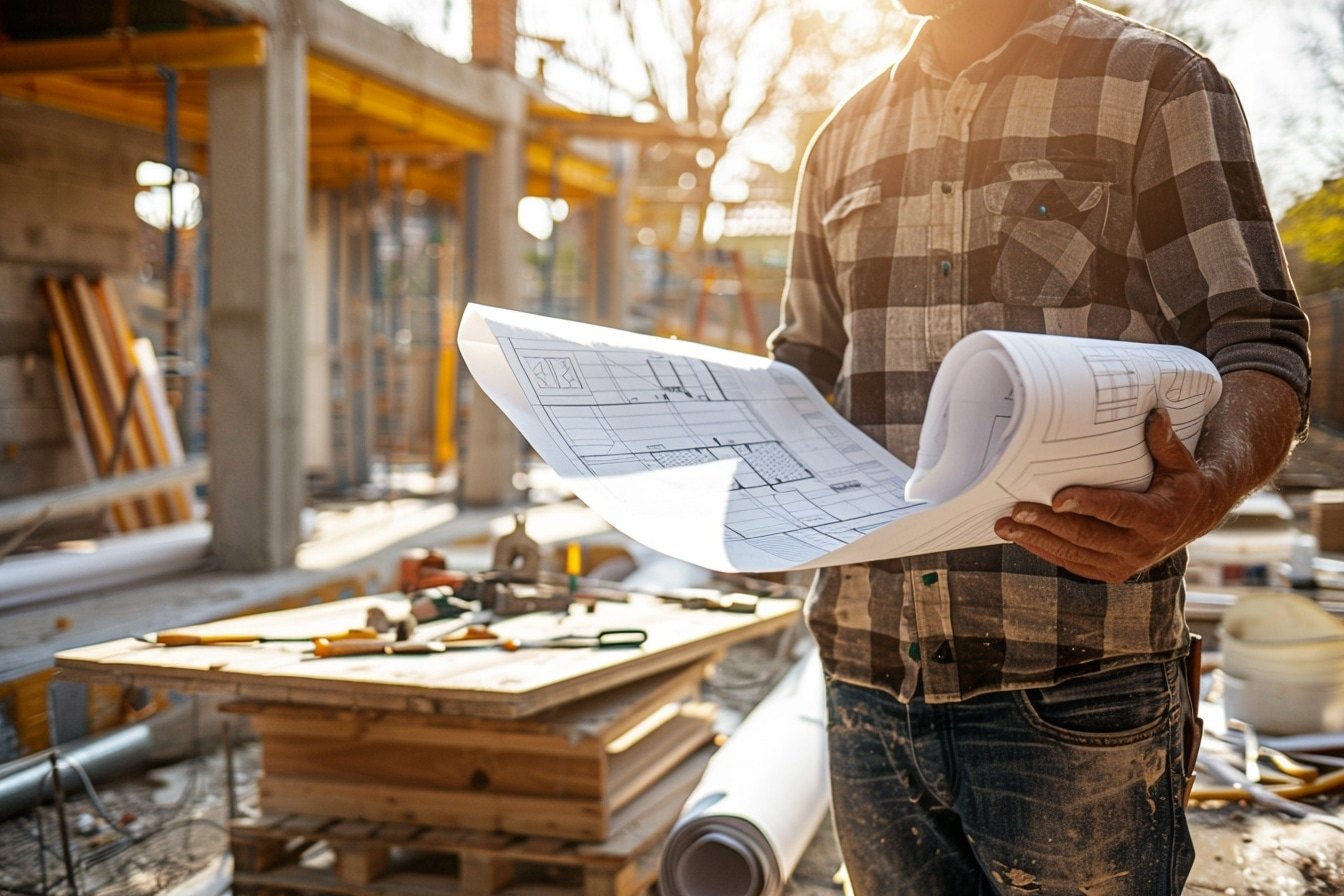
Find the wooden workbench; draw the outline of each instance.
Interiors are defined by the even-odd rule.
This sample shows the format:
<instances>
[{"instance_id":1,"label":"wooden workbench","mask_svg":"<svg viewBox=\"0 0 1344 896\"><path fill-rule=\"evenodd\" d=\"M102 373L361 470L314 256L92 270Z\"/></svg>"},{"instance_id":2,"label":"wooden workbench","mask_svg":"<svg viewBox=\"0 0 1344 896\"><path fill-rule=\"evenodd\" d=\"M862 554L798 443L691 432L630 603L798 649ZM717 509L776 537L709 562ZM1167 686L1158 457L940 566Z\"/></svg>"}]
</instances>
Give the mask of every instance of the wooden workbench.
<instances>
[{"instance_id":1,"label":"wooden workbench","mask_svg":"<svg viewBox=\"0 0 1344 896\"><path fill-rule=\"evenodd\" d=\"M525 649L513 653L494 648L459 649L437 654L314 658L310 642L273 642L250 644L167 647L131 638L56 653L55 664L62 676L172 689L188 693L218 693L258 701L428 713L495 719L518 719L705 658L736 643L778 631L798 619L800 603L793 600L760 599L756 614L695 610L636 596L631 603L598 602L594 612L577 615L530 614L491 625L503 636L529 641L567 633L590 633L605 629L643 628L650 637L640 648L580 649ZM273 638L312 638L364 626L368 608L380 605L393 615L404 611L405 599L399 595L358 598L291 610L242 617L191 627L195 633L253 634Z\"/></svg>"}]
</instances>

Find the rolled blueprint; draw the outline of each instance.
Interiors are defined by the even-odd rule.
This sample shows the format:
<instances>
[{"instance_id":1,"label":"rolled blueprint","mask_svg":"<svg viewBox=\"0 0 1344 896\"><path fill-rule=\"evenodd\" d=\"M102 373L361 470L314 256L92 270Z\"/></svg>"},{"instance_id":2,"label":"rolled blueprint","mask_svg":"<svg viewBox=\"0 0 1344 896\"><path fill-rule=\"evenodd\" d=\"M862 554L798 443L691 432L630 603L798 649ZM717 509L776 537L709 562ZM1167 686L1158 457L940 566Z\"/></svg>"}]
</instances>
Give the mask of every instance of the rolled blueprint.
<instances>
[{"instance_id":1,"label":"rolled blueprint","mask_svg":"<svg viewBox=\"0 0 1344 896\"><path fill-rule=\"evenodd\" d=\"M820 662L815 649L809 652L745 719L709 763L697 789L691 794L665 845L660 864L659 889L666 896L779 896L828 809L829 783L826 757L825 698Z\"/></svg>"},{"instance_id":2,"label":"rolled blueprint","mask_svg":"<svg viewBox=\"0 0 1344 896\"><path fill-rule=\"evenodd\" d=\"M1143 489L1154 467L1145 439L1145 420L1154 406L1166 408L1177 435L1192 448L1222 385L1208 358L1185 347L983 330L962 338L943 359L932 386L914 470L836 412L800 371L780 362L715 348L472 304L463 314L458 344L475 379L579 498L613 527L656 551L713 570L757 572L830 566L1000 543L994 524L1020 501L1047 503L1060 488L1073 485Z\"/></svg>"}]
</instances>

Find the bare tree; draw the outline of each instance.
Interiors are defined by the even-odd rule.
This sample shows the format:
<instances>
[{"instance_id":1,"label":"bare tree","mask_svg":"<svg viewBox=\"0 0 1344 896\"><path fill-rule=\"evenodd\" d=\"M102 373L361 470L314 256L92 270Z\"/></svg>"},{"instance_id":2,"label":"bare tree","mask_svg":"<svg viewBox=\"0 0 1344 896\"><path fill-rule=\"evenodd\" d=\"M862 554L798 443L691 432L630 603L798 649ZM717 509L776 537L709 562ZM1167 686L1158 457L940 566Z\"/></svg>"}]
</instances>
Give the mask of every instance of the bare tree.
<instances>
[{"instance_id":1,"label":"bare tree","mask_svg":"<svg viewBox=\"0 0 1344 896\"><path fill-rule=\"evenodd\" d=\"M1100 4L1124 15L1135 17L1148 24L1179 37L1196 49L1205 52L1219 39L1226 37L1231 24L1227 19L1216 21L1207 16L1199 16L1197 12L1208 6L1198 0L1127 0L1123 2L1106 2Z\"/></svg>"},{"instance_id":2,"label":"bare tree","mask_svg":"<svg viewBox=\"0 0 1344 896\"><path fill-rule=\"evenodd\" d=\"M643 117L687 125L707 143L649 146L644 170L665 183L661 190L667 199L697 210L697 225L709 201L728 198L720 172L732 171L739 189L755 164L786 168L799 147L798 123L831 106L868 76L894 61L913 24L887 0L868 0L839 4L818 0L590 0L560 23L548 11L547 0L523 0L519 14L525 36L535 24L560 32L529 37L542 42L532 51L542 59L545 82L570 100L619 114L622 102Z\"/></svg>"},{"instance_id":3,"label":"bare tree","mask_svg":"<svg viewBox=\"0 0 1344 896\"><path fill-rule=\"evenodd\" d=\"M1344 131L1339 128L1341 109L1344 105L1344 0L1328 0L1320 5L1308 4L1307 9L1298 11L1298 26L1304 35L1304 44L1317 80L1317 86L1326 100L1312 115L1302 117L1292 122L1293 130L1315 147L1332 171L1344 173Z\"/></svg>"}]
</instances>

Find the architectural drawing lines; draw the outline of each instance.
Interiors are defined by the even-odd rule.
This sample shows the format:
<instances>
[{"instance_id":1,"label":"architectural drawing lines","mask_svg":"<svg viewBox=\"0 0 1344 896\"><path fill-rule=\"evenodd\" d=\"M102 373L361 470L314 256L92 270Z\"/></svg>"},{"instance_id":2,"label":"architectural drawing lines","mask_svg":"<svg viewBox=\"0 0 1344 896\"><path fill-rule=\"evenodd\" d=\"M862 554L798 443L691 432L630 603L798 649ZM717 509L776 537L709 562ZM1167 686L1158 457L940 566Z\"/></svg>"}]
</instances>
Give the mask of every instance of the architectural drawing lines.
<instances>
[{"instance_id":1,"label":"architectural drawing lines","mask_svg":"<svg viewBox=\"0 0 1344 896\"><path fill-rule=\"evenodd\" d=\"M754 357L473 304L464 315L459 344L474 376L582 500L614 526L654 549L710 568L760 571L844 564L996 543L994 522L1020 501L1048 502L1066 486L1143 489L1153 473L1144 422L1153 406L1168 409L1175 432L1193 449L1205 413L1217 400L1222 385L1209 358L1180 347L991 331L971 332L949 350L931 387L916 469L911 471L881 438L843 421L796 369Z\"/></svg>"}]
</instances>

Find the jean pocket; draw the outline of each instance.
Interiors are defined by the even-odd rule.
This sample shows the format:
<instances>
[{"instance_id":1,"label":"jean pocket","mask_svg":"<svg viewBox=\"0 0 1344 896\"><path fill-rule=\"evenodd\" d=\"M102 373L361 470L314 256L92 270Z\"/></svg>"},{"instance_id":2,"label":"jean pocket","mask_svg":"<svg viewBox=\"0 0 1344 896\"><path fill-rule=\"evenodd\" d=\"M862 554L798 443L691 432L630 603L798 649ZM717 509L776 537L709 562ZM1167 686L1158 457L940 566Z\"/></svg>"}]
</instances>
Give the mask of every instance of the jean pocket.
<instances>
[{"instance_id":1,"label":"jean pocket","mask_svg":"<svg viewBox=\"0 0 1344 896\"><path fill-rule=\"evenodd\" d=\"M1030 160L992 165L982 194L996 241L997 254L990 287L993 298L1005 303L1040 306L1083 303L1095 297L1095 257L1109 210L1110 186L1107 163L1097 160Z\"/></svg>"},{"instance_id":2,"label":"jean pocket","mask_svg":"<svg viewBox=\"0 0 1344 896\"><path fill-rule=\"evenodd\" d=\"M1048 688L1024 690L1016 693L1019 709L1033 728L1060 741L1077 745L1116 746L1140 742L1157 734L1170 718L1174 700L1174 681L1169 664L1151 663L1077 677Z\"/></svg>"}]
</instances>

